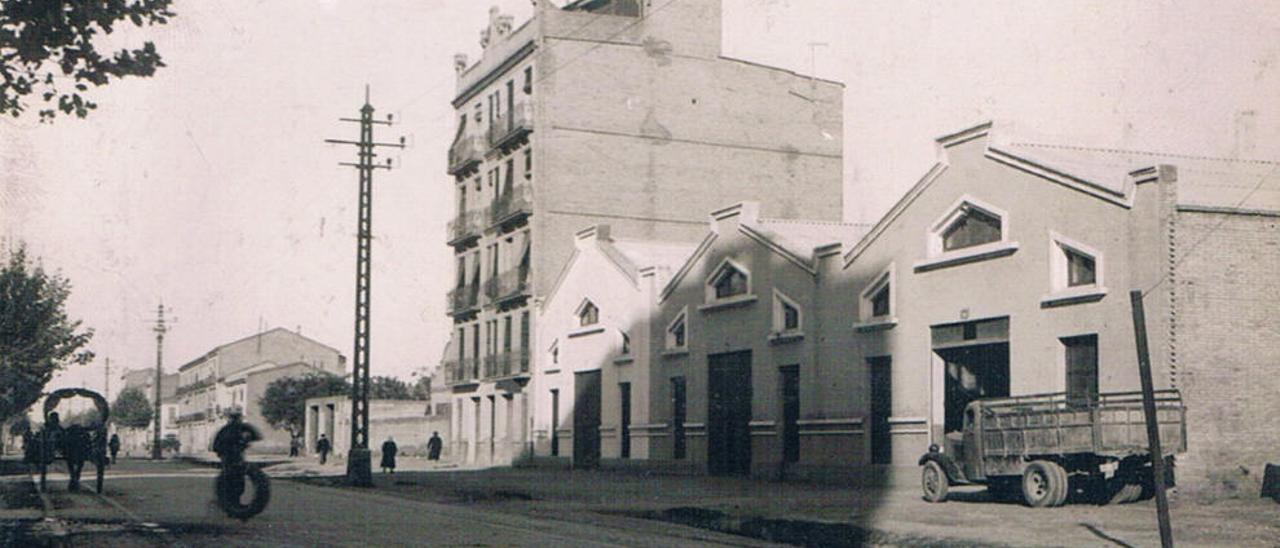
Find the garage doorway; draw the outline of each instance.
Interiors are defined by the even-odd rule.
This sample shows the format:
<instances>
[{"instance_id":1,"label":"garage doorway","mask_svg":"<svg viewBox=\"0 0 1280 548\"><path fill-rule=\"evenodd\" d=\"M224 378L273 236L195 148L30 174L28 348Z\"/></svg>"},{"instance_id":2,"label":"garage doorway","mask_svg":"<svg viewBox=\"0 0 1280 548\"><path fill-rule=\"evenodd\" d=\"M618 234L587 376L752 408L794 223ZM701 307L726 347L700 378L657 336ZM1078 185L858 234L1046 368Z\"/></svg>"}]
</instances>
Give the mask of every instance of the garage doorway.
<instances>
[{"instance_id":1,"label":"garage doorway","mask_svg":"<svg viewBox=\"0 0 1280 548\"><path fill-rule=\"evenodd\" d=\"M962 430L964 409L972 401L982 398L1007 397L1010 393L1008 328L1009 322L1007 317L931 327L933 350L943 364L944 390L944 433L958 432Z\"/></svg>"}]
</instances>

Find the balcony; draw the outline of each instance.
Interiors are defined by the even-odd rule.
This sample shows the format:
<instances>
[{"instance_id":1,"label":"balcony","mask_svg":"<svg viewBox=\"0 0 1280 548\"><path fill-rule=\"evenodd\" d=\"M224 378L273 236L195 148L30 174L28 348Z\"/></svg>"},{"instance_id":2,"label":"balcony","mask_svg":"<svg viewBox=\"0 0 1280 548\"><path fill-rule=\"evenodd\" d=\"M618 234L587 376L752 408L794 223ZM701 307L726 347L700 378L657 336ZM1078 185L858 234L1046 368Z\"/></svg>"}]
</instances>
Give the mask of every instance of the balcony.
<instances>
[{"instance_id":1,"label":"balcony","mask_svg":"<svg viewBox=\"0 0 1280 548\"><path fill-rule=\"evenodd\" d=\"M497 197L490 207L489 218L491 226L503 224L523 217L532 213L532 189L530 184L518 184L504 189L503 193Z\"/></svg>"},{"instance_id":2,"label":"balcony","mask_svg":"<svg viewBox=\"0 0 1280 548\"><path fill-rule=\"evenodd\" d=\"M478 136L467 136L463 135L450 148L448 156L448 174L453 175L464 173L476 167L483 159L483 155L486 148L482 138Z\"/></svg>"},{"instance_id":3,"label":"balcony","mask_svg":"<svg viewBox=\"0 0 1280 548\"><path fill-rule=\"evenodd\" d=\"M529 269L526 267L511 269L497 276L486 281L485 288L485 294L490 303L498 304L511 299L527 296L529 292Z\"/></svg>"},{"instance_id":4,"label":"balcony","mask_svg":"<svg viewBox=\"0 0 1280 548\"><path fill-rule=\"evenodd\" d=\"M495 360L495 367L494 376L505 377L529 372L529 356L527 350L523 349L509 350L494 356Z\"/></svg>"},{"instance_id":5,"label":"balcony","mask_svg":"<svg viewBox=\"0 0 1280 548\"><path fill-rule=\"evenodd\" d=\"M459 245L473 239L479 238L484 228L485 219L483 211L469 211L459 215L449 222L447 227L448 245L453 246Z\"/></svg>"},{"instance_id":6,"label":"balcony","mask_svg":"<svg viewBox=\"0 0 1280 548\"><path fill-rule=\"evenodd\" d=\"M463 358L459 360L447 360L442 364L445 368L445 384L450 385L465 384L476 380L478 376L475 368L476 358Z\"/></svg>"},{"instance_id":7,"label":"balcony","mask_svg":"<svg viewBox=\"0 0 1280 548\"><path fill-rule=\"evenodd\" d=\"M449 292L447 305L451 314L456 315L472 311L478 309L480 304L478 283L455 288Z\"/></svg>"},{"instance_id":8,"label":"balcony","mask_svg":"<svg viewBox=\"0 0 1280 548\"><path fill-rule=\"evenodd\" d=\"M512 110L498 117L487 130L488 145L493 149L505 148L517 142L522 137L533 130L533 105L527 101L514 105Z\"/></svg>"}]
</instances>

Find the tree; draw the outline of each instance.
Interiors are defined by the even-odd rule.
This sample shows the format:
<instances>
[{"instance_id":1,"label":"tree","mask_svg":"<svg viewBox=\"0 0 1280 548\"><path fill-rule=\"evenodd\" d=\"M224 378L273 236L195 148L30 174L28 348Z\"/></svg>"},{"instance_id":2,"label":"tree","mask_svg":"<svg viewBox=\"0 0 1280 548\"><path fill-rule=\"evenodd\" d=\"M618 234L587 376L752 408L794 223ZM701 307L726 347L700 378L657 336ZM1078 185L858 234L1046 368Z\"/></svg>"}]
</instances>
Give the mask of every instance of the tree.
<instances>
[{"instance_id":1,"label":"tree","mask_svg":"<svg viewBox=\"0 0 1280 548\"><path fill-rule=\"evenodd\" d=\"M310 398L349 394L352 386L343 378L325 373L314 373L300 377L283 377L270 383L258 401L264 418L270 426L288 431L293 438L301 437L305 424L305 401Z\"/></svg>"},{"instance_id":2,"label":"tree","mask_svg":"<svg viewBox=\"0 0 1280 548\"><path fill-rule=\"evenodd\" d=\"M398 378L387 376L375 376L370 378L369 395L369 399L384 399L403 400L412 399L408 385Z\"/></svg>"},{"instance_id":3,"label":"tree","mask_svg":"<svg viewBox=\"0 0 1280 548\"><path fill-rule=\"evenodd\" d=\"M42 121L51 121L58 112L84 117L97 105L81 96L90 86L104 86L112 80L130 76L149 77L160 67L165 66L153 43L147 40L140 48L100 52L96 40L115 31L117 26L126 23L141 27L166 23L174 14L169 10L172 0L106 0L73 2L56 0L5 0L0 5L0 113L17 117L27 109L26 96L37 93L48 107L38 111Z\"/></svg>"},{"instance_id":4,"label":"tree","mask_svg":"<svg viewBox=\"0 0 1280 548\"><path fill-rule=\"evenodd\" d=\"M71 364L86 364L93 358L93 353L84 349L93 337L92 329L81 330L81 321L69 319L64 307L71 290L70 282L59 275L46 273L40 265L29 263L24 246L9 254L8 260L0 270L0 422L24 412L39 399L45 386L56 372ZM11 4L22 4L26 2L6 2L4 10L9 10Z\"/></svg>"},{"instance_id":5,"label":"tree","mask_svg":"<svg viewBox=\"0 0 1280 548\"><path fill-rule=\"evenodd\" d=\"M120 426L128 428L145 428L151 424L153 413L153 407L141 388L135 386L126 388L118 394L117 399L111 407L111 421Z\"/></svg>"},{"instance_id":6,"label":"tree","mask_svg":"<svg viewBox=\"0 0 1280 548\"><path fill-rule=\"evenodd\" d=\"M87 409L71 413L71 414L60 421L63 426L69 426L75 424L87 427L95 427L102 424L101 415L95 407L94 409Z\"/></svg>"},{"instance_id":7,"label":"tree","mask_svg":"<svg viewBox=\"0 0 1280 548\"><path fill-rule=\"evenodd\" d=\"M32 424L29 418L26 414L21 414L9 422L9 434L14 437L18 437L32 431Z\"/></svg>"},{"instance_id":8,"label":"tree","mask_svg":"<svg viewBox=\"0 0 1280 548\"><path fill-rule=\"evenodd\" d=\"M412 399L422 401L431 401L431 377L428 375L420 375L412 388Z\"/></svg>"}]
</instances>

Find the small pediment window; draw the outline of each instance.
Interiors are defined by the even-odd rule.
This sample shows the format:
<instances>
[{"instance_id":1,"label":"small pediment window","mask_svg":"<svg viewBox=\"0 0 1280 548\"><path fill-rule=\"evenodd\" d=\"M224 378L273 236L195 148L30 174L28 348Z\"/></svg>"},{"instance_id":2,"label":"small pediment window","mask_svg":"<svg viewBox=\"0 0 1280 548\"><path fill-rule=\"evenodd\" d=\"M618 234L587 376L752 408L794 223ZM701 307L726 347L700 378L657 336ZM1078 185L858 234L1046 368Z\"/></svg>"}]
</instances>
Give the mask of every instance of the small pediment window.
<instances>
[{"instance_id":1,"label":"small pediment window","mask_svg":"<svg viewBox=\"0 0 1280 548\"><path fill-rule=\"evenodd\" d=\"M682 312L676 316L668 326L666 332L666 349L683 349L687 347L687 331L686 312Z\"/></svg>"},{"instance_id":2,"label":"small pediment window","mask_svg":"<svg viewBox=\"0 0 1280 548\"><path fill-rule=\"evenodd\" d=\"M750 278L747 270L734 262L726 259L714 272L708 280L708 300L721 300L748 294L750 290Z\"/></svg>"},{"instance_id":3,"label":"small pediment window","mask_svg":"<svg viewBox=\"0 0 1280 548\"><path fill-rule=\"evenodd\" d=\"M579 325L584 327L594 325L599 322L599 310L591 301L587 300L579 307L577 314Z\"/></svg>"},{"instance_id":4,"label":"small pediment window","mask_svg":"<svg viewBox=\"0 0 1280 548\"><path fill-rule=\"evenodd\" d=\"M891 321L895 313L895 302L894 295L895 287L894 264L891 263L882 271L873 278L871 283L860 293L860 311L859 316L861 322L880 322Z\"/></svg>"},{"instance_id":5,"label":"small pediment window","mask_svg":"<svg viewBox=\"0 0 1280 548\"><path fill-rule=\"evenodd\" d=\"M802 316L800 308L798 304L780 291L774 290L773 325L773 330L777 333L792 333L799 332L802 328Z\"/></svg>"},{"instance_id":6,"label":"small pediment window","mask_svg":"<svg viewBox=\"0 0 1280 548\"><path fill-rule=\"evenodd\" d=\"M1063 248L1067 266L1067 278L1069 287L1073 287L1093 285L1096 280L1096 262L1093 257L1069 248Z\"/></svg>"},{"instance_id":7,"label":"small pediment window","mask_svg":"<svg viewBox=\"0 0 1280 548\"><path fill-rule=\"evenodd\" d=\"M1051 294L1077 294L1083 291L1103 290L1104 261L1102 253L1093 247L1051 231L1050 236L1050 288Z\"/></svg>"},{"instance_id":8,"label":"small pediment window","mask_svg":"<svg viewBox=\"0 0 1280 548\"><path fill-rule=\"evenodd\" d=\"M942 235L943 251L950 251L1000 241L1002 237L1001 217L967 203L962 205L954 219L943 231Z\"/></svg>"}]
</instances>

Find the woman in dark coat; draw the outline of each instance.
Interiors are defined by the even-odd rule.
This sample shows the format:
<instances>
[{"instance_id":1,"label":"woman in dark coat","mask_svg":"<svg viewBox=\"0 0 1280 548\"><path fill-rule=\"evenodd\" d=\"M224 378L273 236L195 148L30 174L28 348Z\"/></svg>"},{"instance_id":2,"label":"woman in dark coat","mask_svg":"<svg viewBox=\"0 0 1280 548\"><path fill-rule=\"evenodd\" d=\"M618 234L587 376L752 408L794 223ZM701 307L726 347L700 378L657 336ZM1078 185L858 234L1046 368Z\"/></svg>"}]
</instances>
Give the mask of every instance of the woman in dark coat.
<instances>
[{"instance_id":1,"label":"woman in dark coat","mask_svg":"<svg viewBox=\"0 0 1280 548\"><path fill-rule=\"evenodd\" d=\"M389 437L382 445L382 455L380 465L384 473L393 473L396 466L396 456L398 448L392 437Z\"/></svg>"}]
</instances>

